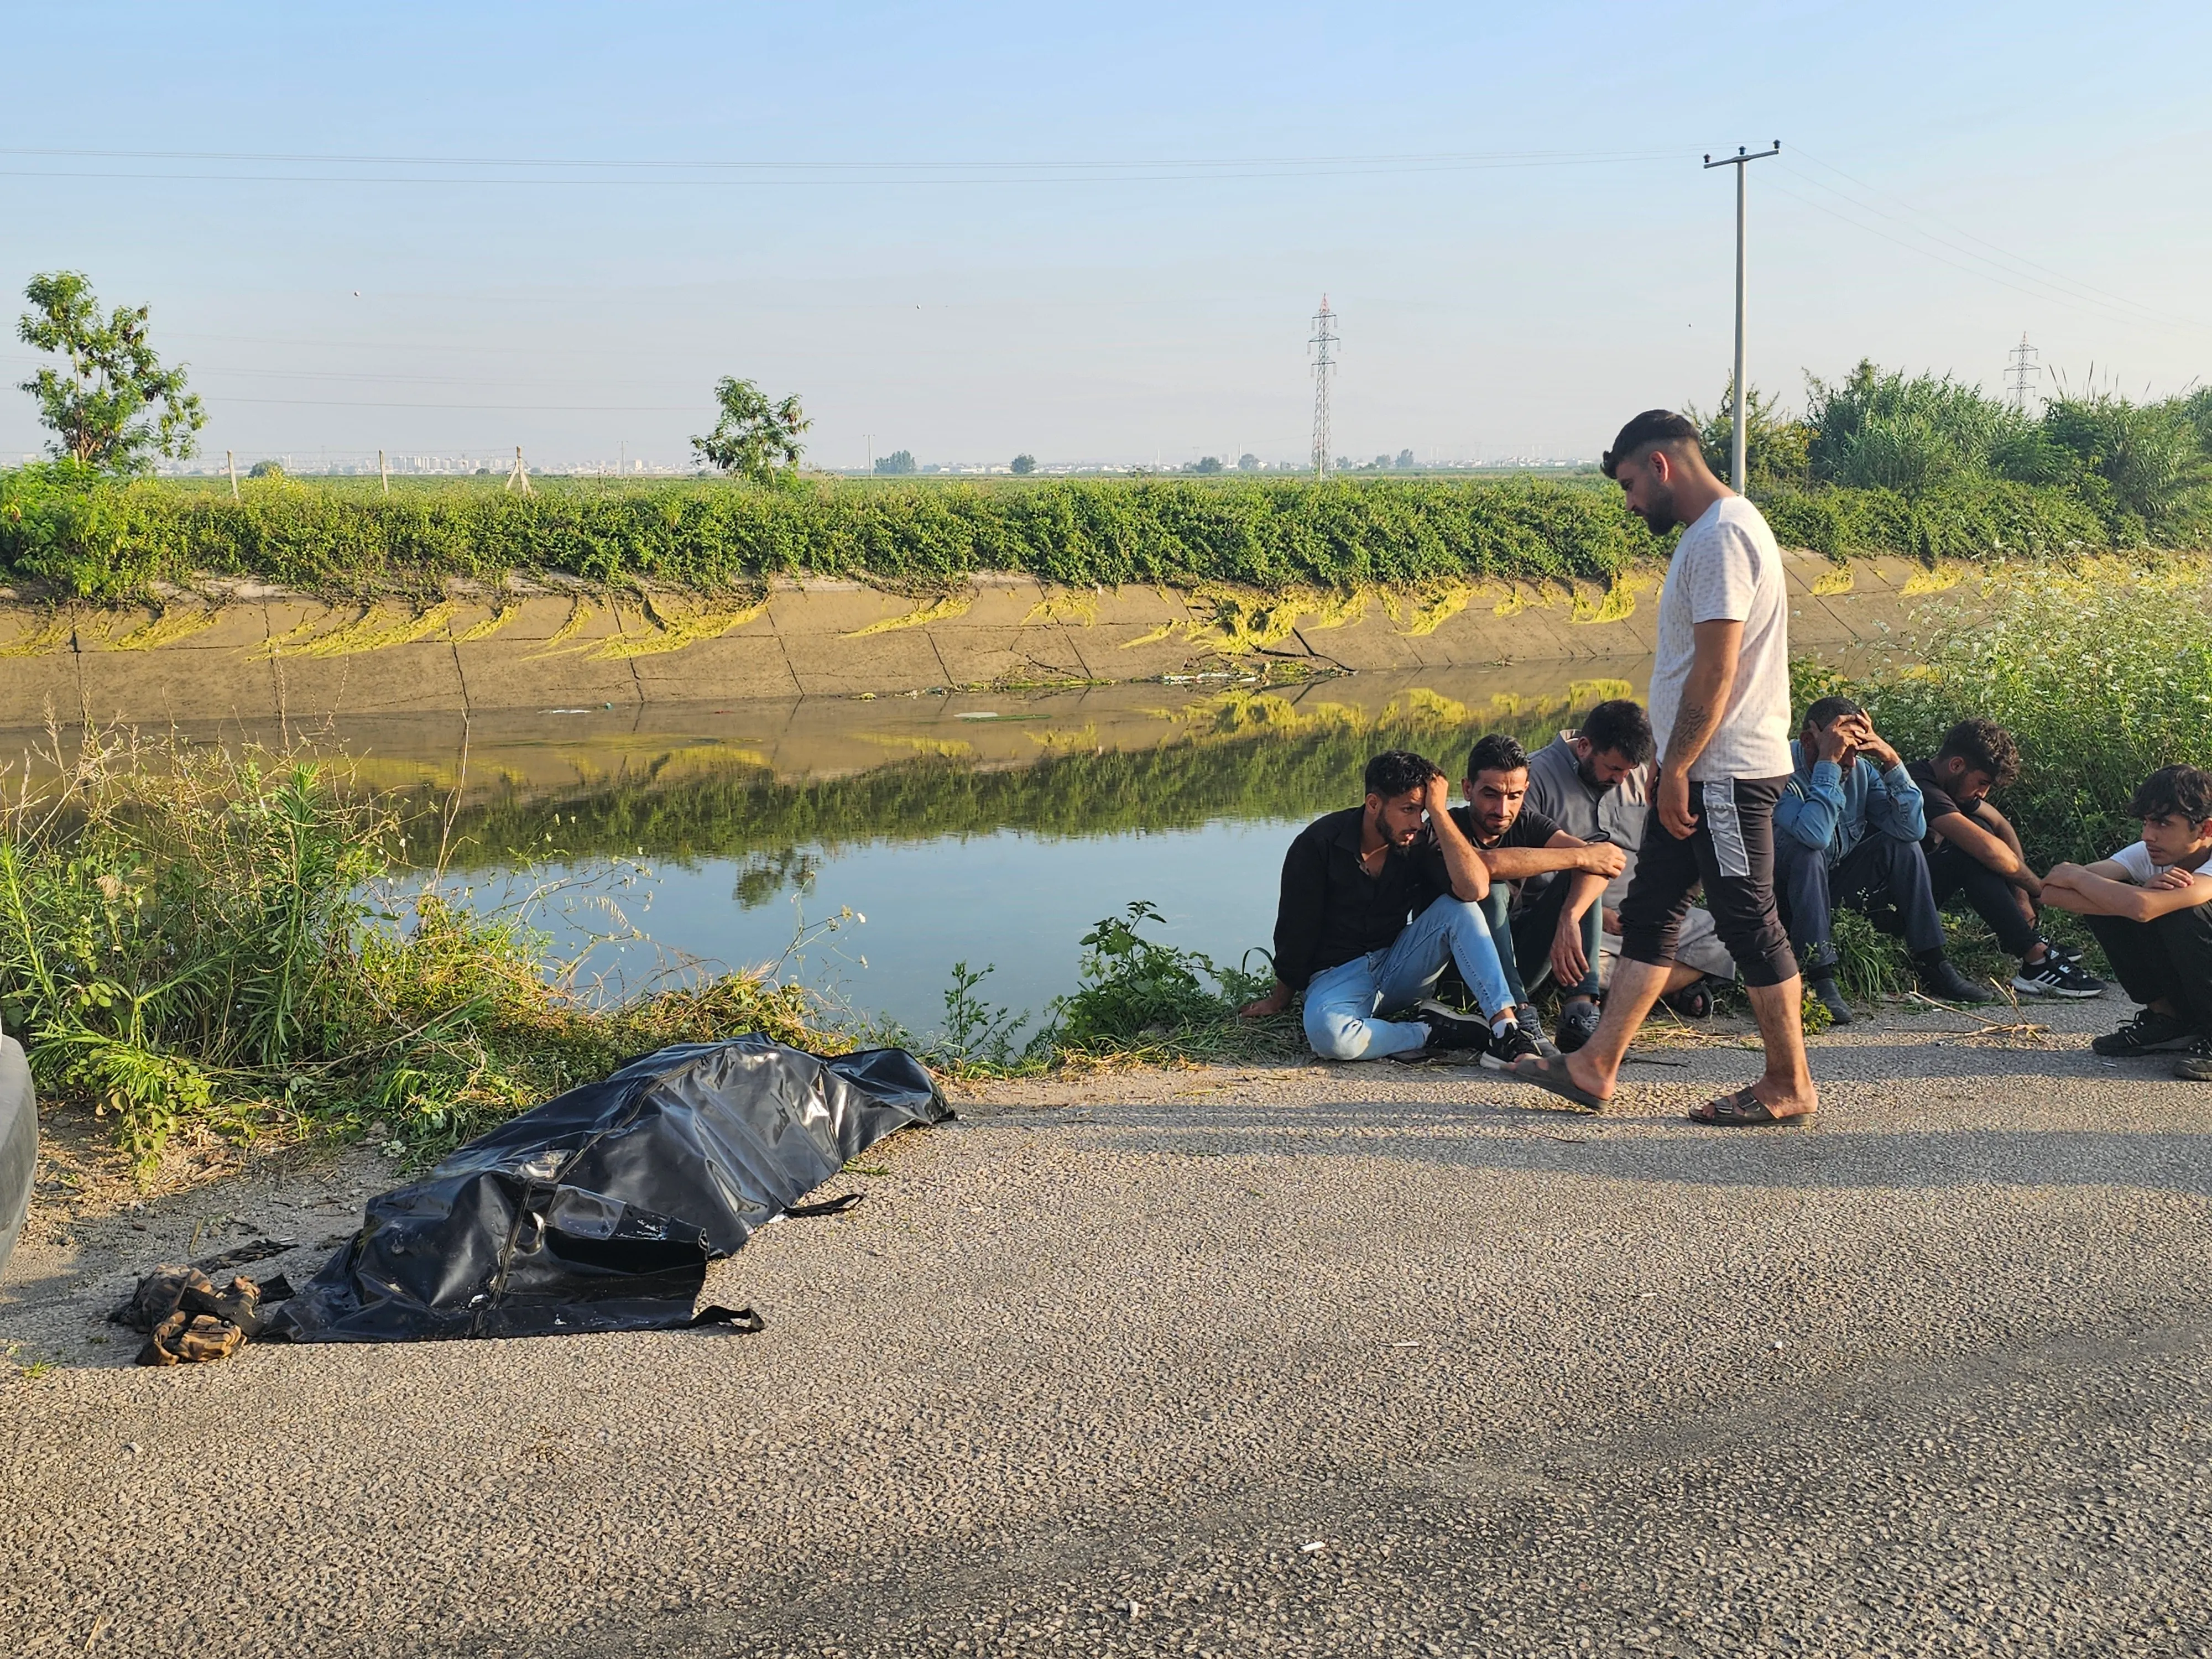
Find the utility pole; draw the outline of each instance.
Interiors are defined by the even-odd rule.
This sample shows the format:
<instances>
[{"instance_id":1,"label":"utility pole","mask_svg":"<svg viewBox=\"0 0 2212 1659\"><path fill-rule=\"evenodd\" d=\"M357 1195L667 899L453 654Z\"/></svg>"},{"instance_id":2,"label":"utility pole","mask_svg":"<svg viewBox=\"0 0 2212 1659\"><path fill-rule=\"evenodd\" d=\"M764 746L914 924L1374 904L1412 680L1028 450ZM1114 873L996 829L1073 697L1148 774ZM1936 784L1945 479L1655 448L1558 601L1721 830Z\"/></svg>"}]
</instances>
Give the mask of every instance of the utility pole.
<instances>
[{"instance_id":1,"label":"utility pole","mask_svg":"<svg viewBox=\"0 0 2212 1659\"><path fill-rule=\"evenodd\" d=\"M385 452L380 448L378 453L379 468L383 495L389 496L389 475Z\"/></svg>"},{"instance_id":2,"label":"utility pole","mask_svg":"<svg viewBox=\"0 0 2212 1659\"><path fill-rule=\"evenodd\" d=\"M1313 350L1316 386L1313 422L1312 463L1316 478L1325 478L1332 470L1329 379L1336 361L1331 349L1340 342L1334 328L1335 319L1325 293L1313 321L1314 333L1308 343Z\"/></svg>"},{"instance_id":3,"label":"utility pole","mask_svg":"<svg viewBox=\"0 0 2212 1659\"><path fill-rule=\"evenodd\" d=\"M504 490L510 491L519 489L525 496L533 493L524 464L521 447L518 444L515 447L514 467L504 485Z\"/></svg>"},{"instance_id":4,"label":"utility pole","mask_svg":"<svg viewBox=\"0 0 2212 1659\"><path fill-rule=\"evenodd\" d=\"M2038 350L2029 342L2025 331L2019 343L2008 354L2008 382L2015 410L2024 415L2032 389L2039 385L2039 365Z\"/></svg>"},{"instance_id":5,"label":"utility pole","mask_svg":"<svg viewBox=\"0 0 2212 1659\"><path fill-rule=\"evenodd\" d=\"M1745 344L1747 199L1745 170L1749 162L1779 154L1781 145L1777 138L1767 151L1749 153L1741 145L1735 155L1716 161L1709 154L1704 159L1705 170L1733 166L1736 171L1735 343L1731 397L1730 486L1741 495L1746 489L1746 462L1747 400Z\"/></svg>"},{"instance_id":6,"label":"utility pole","mask_svg":"<svg viewBox=\"0 0 2212 1659\"><path fill-rule=\"evenodd\" d=\"M867 464L867 475L872 477L874 471L874 459L872 449L872 433L864 433L864 441L866 447Z\"/></svg>"},{"instance_id":7,"label":"utility pole","mask_svg":"<svg viewBox=\"0 0 2212 1659\"><path fill-rule=\"evenodd\" d=\"M234 452L226 450L226 468L229 479L231 493L234 501L240 499L240 493L234 460Z\"/></svg>"}]
</instances>

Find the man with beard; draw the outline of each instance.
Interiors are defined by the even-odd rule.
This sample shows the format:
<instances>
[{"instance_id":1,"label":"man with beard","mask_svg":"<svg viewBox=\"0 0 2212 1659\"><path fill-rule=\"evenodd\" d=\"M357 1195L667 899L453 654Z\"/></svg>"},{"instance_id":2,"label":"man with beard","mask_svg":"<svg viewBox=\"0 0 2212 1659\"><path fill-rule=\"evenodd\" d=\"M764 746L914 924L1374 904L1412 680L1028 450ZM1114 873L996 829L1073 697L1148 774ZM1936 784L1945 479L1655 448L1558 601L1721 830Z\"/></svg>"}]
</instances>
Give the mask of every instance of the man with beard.
<instances>
[{"instance_id":1,"label":"man with beard","mask_svg":"<svg viewBox=\"0 0 2212 1659\"><path fill-rule=\"evenodd\" d=\"M1578 728L1564 731L1529 759L1527 809L1542 813L1567 834L1586 842L1606 842L1620 850L1625 863L1604 890L1598 930L1586 972L1576 981L1559 981L1564 1000L1555 1034L1558 1046L1568 1053L1584 1045L1599 1024L1601 984L1601 954L1618 955L1620 930L1618 914L1632 880L1650 814L1652 731L1644 708L1631 698L1601 702L1589 711ZM1711 1012L1712 999L1705 981L1734 979L1735 964L1718 939L1710 911L1694 905L1686 913L1663 997L1678 1013L1701 1018ZM1536 876L1522 884L1519 903L1525 913L1544 905L1560 884L1549 876Z\"/></svg>"},{"instance_id":2,"label":"man with beard","mask_svg":"<svg viewBox=\"0 0 2212 1659\"><path fill-rule=\"evenodd\" d=\"M1364 803L1318 818L1295 838L1284 862L1274 943L1276 981L1267 994L1239 1010L1245 1018L1279 1014L1302 989L1305 1033L1316 1054L1327 1059L1417 1058L1443 1049L1471 1054L1495 1070L1538 1051L1517 1024L1516 1006L1480 906L1491 886L1486 867L1449 811L1449 784L1442 770L1420 756L1393 750L1374 757L1365 768ZM1449 963L1455 965L1486 1015L1475 1019L1428 998Z\"/></svg>"},{"instance_id":3,"label":"man with beard","mask_svg":"<svg viewBox=\"0 0 2212 1659\"><path fill-rule=\"evenodd\" d=\"M1740 969L1762 1035L1766 1067L1758 1082L1692 1110L1692 1120L1720 1127L1805 1122L1818 1105L1804 1051L1798 969L1778 915L1774 886L1773 806L1791 775L1786 596L1778 544L1759 510L1717 479L1705 460L1696 426L1673 411L1649 410L1627 422L1604 458L1601 470L1621 485L1625 505L1658 535L1685 523L1660 599L1650 715L1662 759L1636 876L1622 907L1623 955L1595 1032L1582 1048L1555 1060L1539 1056L1520 1062L1515 1074L1595 1111L1610 1098L1632 1039L1669 980L1684 917L1701 883L1719 935Z\"/></svg>"}]
</instances>

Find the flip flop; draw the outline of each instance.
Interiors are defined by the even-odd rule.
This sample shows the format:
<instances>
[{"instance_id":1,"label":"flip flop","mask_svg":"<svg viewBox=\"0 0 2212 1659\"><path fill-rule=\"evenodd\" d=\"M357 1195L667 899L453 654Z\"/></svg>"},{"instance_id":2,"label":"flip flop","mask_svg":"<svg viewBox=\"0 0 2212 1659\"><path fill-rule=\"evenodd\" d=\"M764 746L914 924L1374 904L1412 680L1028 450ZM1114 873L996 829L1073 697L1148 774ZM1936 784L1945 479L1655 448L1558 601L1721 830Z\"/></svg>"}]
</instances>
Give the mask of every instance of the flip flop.
<instances>
[{"instance_id":1,"label":"flip flop","mask_svg":"<svg viewBox=\"0 0 2212 1659\"><path fill-rule=\"evenodd\" d=\"M1777 1117L1748 1086L1709 1103L1705 1108L1686 1114L1691 1121L1709 1127L1787 1127L1808 1124L1815 1115L1814 1111Z\"/></svg>"},{"instance_id":2,"label":"flip flop","mask_svg":"<svg viewBox=\"0 0 2212 1659\"><path fill-rule=\"evenodd\" d=\"M1572 1081L1563 1059L1555 1060L1541 1057L1527 1057L1517 1063L1507 1074L1519 1080L1527 1082L1561 1097L1588 1112L1601 1112L1607 1102L1585 1091Z\"/></svg>"}]
</instances>

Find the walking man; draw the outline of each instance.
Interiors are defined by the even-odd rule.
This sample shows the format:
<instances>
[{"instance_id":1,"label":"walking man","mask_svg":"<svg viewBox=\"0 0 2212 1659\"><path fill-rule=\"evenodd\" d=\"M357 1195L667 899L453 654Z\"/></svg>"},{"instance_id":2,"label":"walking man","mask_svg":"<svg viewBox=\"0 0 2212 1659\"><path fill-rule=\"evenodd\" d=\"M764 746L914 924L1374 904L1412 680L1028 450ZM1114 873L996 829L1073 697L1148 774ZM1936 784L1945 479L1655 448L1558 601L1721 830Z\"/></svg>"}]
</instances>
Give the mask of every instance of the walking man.
<instances>
[{"instance_id":1,"label":"walking man","mask_svg":"<svg viewBox=\"0 0 2212 1659\"><path fill-rule=\"evenodd\" d=\"M1449 790L1444 773L1422 757L1395 750L1376 756L1365 768L1364 803L1316 819L1296 837L1285 860L1274 939L1276 981L1268 993L1239 1010L1246 1018L1276 1015L1303 989L1304 1031L1316 1054L1327 1059L1409 1058L1434 1050L1468 1051L1495 1070L1538 1051L1516 1024L1516 1006L1481 908L1491 883L1487 869L1448 810ZM1448 963L1453 963L1488 1018L1475 1019L1427 999Z\"/></svg>"},{"instance_id":2,"label":"walking man","mask_svg":"<svg viewBox=\"0 0 2212 1659\"><path fill-rule=\"evenodd\" d=\"M1596 1030L1584 1047L1555 1060L1537 1056L1517 1064L1516 1075L1594 1110L1610 1099L1630 1042L1668 981L1681 922L1701 882L1720 937L1741 969L1765 1047L1765 1072L1755 1084L1692 1111L1694 1121L1725 1127L1805 1121L1818 1106L1803 1046L1799 971L1776 909L1773 808L1791 774L1785 592L1778 545L1759 512L1714 477L1702 456L1697 428L1679 413L1650 410L1630 421L1603 459L1603 471L1620 484L1626 506L1658 534L1686 523L1661 594L1650 715L1661 759L1651 814L1633 881L1622 907L1623 953Z\"/></svg>"}]
</instances>

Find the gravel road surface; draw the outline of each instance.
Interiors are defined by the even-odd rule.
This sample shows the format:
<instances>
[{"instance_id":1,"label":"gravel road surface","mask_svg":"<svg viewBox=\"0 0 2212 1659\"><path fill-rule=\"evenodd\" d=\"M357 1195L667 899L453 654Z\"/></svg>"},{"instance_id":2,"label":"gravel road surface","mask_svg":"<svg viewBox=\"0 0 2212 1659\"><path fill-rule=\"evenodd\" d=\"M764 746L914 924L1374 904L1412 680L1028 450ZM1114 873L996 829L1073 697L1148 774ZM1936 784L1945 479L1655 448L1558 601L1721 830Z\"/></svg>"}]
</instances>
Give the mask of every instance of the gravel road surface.
<instances>
[{"instance_id":1,"label":"gravel road surface","mask_svg":"<svg viewBox=\"0 0 2212 1659\"><path fill-rule=\"evenodd\" d=\"M1642 1066L1605 1116L1565 1115L1492 1073L1382 1065L1158 1072L963 1091L960 1123L883 1146L847 1179L868 1199L844 1218L779 1224L716 1273L709 1295L760 1308L768 1329L372 1347L253 1346L226 1364L134 1370L131 1337L97 1321L131 1274L185 1239L295 1240L295 1278L390 1172L371 1158L167 1198L127 1218L38 1230L0 1285L0 1333L35 1370L0 1382L0 1647L24 1654L632 1656L1118 1654L2212 1654L2212 1089L2086 1050L2126 1009L2110 1002L2034 1012L2059 1033L2039 1045L1961 1042L1957 1016L1895 1017L1816 1043L1826 1109L1812 1129L1716 1132L1683 1123L1682 1109L1756 1072L1733 1038Z\"/></svg>"}]
</instances>

